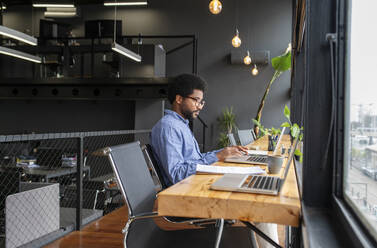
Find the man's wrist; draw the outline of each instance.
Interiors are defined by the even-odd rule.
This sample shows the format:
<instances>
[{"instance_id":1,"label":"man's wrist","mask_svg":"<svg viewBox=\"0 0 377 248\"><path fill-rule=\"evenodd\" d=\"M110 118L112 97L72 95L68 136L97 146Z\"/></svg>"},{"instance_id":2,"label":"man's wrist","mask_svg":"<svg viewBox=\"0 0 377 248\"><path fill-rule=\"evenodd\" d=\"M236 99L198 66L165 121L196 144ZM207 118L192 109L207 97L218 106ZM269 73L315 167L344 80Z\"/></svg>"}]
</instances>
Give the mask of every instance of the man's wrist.
<instances>
[{"instance_id":1,"label":"man's wrist","mask_svg":"<svg viewBox=\"0 0 377 248\"><path fill-rule=\"evenodd\" d=\"M222 157L221 151L220 151L216 153L216 156L219 161L222 161L223 159L223 155Z\"/></svg>"}]
</instances>

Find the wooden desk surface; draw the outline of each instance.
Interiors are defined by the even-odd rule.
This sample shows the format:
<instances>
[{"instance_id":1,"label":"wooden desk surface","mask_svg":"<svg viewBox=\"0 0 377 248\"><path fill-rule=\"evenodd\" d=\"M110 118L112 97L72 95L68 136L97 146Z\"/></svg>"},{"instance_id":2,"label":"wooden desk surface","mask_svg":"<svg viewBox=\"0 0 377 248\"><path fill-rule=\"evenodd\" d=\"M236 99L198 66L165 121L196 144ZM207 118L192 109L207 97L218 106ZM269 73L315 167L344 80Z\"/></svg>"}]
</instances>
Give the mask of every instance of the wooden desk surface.
<instances>
[{"instance_id":1,"label":"wooden desk surface","mask_svg":"<svg viewBox=\"0 0 377 248\"><path fill-rule=\"evenodd\" d=\"M245 221L272 223L295 226L299 226L300 211L301 207L295 174L294 166L291 166L285 183L279 195L273 196L258 194L209 190L210 185L222 176L220 175L193 175L161 192L158 195L158 214L162 216L174 216L187 217L210 218L238 219ZM259 146L260 149L267 149L267 138L265 137L254 142L251 146ZM222 163L218 162L217 165L236 165L233 163ZM283 143L289 142L289 137L283 137ZM282 176L284 169L279 173ZM286 161L282 167L285 167Z\"/></svg>"}]
</instances>

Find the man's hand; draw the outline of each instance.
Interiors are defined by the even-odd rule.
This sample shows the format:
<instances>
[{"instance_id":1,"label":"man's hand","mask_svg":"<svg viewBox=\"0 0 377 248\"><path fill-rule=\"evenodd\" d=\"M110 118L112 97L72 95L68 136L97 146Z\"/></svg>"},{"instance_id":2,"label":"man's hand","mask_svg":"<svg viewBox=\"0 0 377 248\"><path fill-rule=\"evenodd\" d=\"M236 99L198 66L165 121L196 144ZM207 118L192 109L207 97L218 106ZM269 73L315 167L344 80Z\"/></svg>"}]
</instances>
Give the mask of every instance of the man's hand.
<instances>
[{"instance_id":1,"label":"man's hand","mask_svg":"<svg viewBox=\"0 0 377 248\"><path fill-rule=\"evenodd\" d=\"M247 154L247 147L241 146L230 146L232 147L227 147L220 151L221 152L216 153L216 155L219 160L219 161L223 161L227 158L229 157L240 156Z\"/></svg>"}]
</instances>

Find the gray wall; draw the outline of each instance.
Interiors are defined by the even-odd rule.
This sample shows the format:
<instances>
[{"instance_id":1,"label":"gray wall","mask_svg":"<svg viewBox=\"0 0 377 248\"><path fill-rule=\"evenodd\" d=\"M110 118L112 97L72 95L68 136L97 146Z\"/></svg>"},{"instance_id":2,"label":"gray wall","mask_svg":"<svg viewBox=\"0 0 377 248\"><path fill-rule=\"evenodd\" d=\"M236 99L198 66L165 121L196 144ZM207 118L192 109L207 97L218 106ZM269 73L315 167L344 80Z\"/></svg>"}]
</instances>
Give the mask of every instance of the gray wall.
<instances>
[{"instance_id":1,"label":"gray wall","mask_svg":"<svg viewBox=\"0 0 377 248\"><path fill-rule=\"evenodd\" d=\"M258 76L253 77L250 72L250 67L242 65L231 65L228 60L232 47L230 42L235 32L235 27L237 23L243 43L240 49L261 50L270 50L272 58L284 52L291 39L292 0L241 0L235 1L223 0L223 11L218 15L209 14L208 7L209 1L198 0L184 1L150 0L148 8L118 8L118 19L123 20L123 34L130 35L141 33L145 35L190 34L196 34L198 38L198 74L202 76L208 81L209 91L206 97L207 103L200 116L209 124L210 129L207 133L207 148L214 148L217 143L218 130L217 119L224 107L233 106L237 117L238 128L244 129L253 127L251 119L255 116L260 99L273 73L271 65L260 67ZM284 119L282 112L285 104L289 104L290 72L285 72L273 85L266 103L262 120L265 126L278 126ZM107 8L98 6L86 6L81 9L81 17L66 21L74 24L74 32L78 37L84 34L84 20L91 19L114 18L113 8ZM167 56L167 76L173 76L183 72L191 72L191 46ZM4 16L4 25L24 30L17 20L22 17L13 13L11 8L9 8L10 13ZM201 140L201 125L196 121L195 126L195 133L200 144ZM171 42L161 41L167 50L179 44L179 42ZM23 25L31 26L29 17L23 15ZM35 9L33 15L37 17L42 15L42 11ZM34 24L34 34L38 34L38 24Z\"/></svg>"}]
</instances>

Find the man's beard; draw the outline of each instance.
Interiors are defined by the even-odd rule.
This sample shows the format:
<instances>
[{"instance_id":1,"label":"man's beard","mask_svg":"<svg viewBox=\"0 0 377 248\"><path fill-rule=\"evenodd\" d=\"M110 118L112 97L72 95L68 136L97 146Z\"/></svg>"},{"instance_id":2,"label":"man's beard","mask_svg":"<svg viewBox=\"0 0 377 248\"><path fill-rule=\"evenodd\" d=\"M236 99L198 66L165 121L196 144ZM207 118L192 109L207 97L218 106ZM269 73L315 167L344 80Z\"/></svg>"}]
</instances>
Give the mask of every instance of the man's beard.
<instances>
[{"instance_id":1,"label":"man's beard","mask_svg":"<svg viewBox=\"0 0 377 248\"><path fill-rule=\"evenodd\" d=\"M195 118L197 117L194 117L194 113L198 112L200 111L193 111L187 110L183 110L182 113L186 120L187 119L191 121Z\"/></svg>"}]
</instances>

